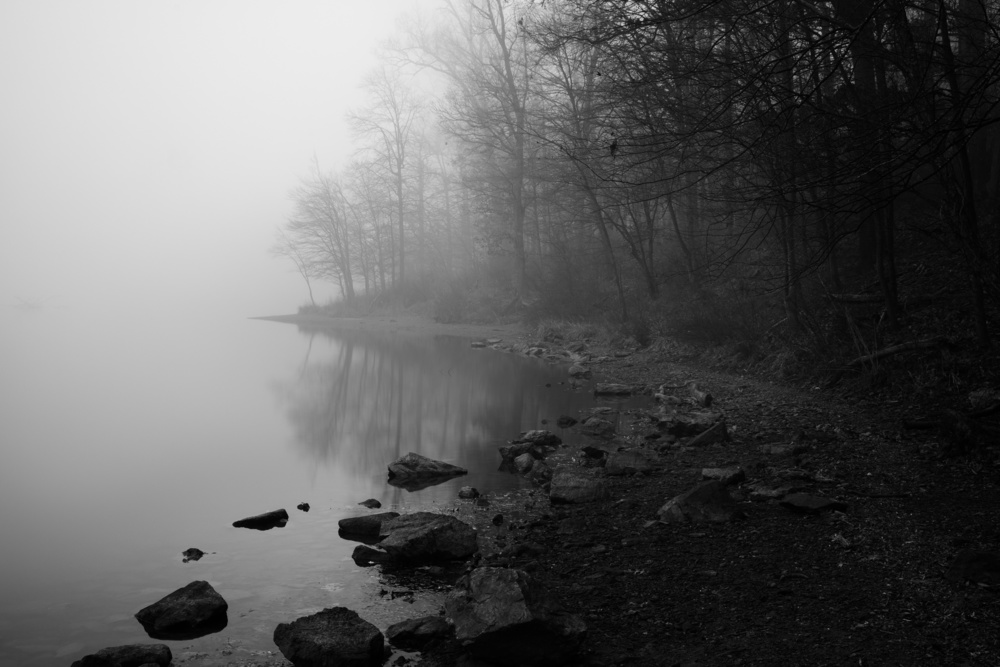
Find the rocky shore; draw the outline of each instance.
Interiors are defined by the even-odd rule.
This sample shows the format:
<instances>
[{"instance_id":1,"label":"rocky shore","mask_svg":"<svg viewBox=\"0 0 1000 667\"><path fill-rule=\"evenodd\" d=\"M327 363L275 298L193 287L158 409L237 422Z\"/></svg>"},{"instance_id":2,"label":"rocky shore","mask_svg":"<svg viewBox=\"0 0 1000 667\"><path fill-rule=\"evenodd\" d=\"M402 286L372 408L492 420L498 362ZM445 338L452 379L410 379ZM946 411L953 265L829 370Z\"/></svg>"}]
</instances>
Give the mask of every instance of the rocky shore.
<instances>
[{"instance_id":1,"label":"rocky shore","mask_svg":"<svg viewBox=\"0 0 1000 667\"><path fill-rule=\"evenodd\" d=\"M421 517L388 513L371 526L347 528L369 533L355 560L400 575L446 582L452 591L440 613L373 631L345 610L303 625L349 624L366 648L352 664L475 665L1000 665L1000 463L994 443L979 443L973 453L954 457L953 435L943 429L908 431L900 425L929 408L901 400L891 404L861 396L830 396L818 388L783 386L682 364L668 350L600 349L581 342L539 341L486 331L474 345L568 364L568 379L607 397L606 403L582 415L563 415L561 439L544 428L515 435L498 453L498 464L533 481L533 487L492 499L467 488L448 513ZM448 526L449 540L423 540L419 557L401 556L394 538L420 521ZM636 393L650 396L650 408L623 410L615 397ZM244 666L291 664L275 656L217 663ZM457 523L474 529L474 549ZM287 627L278 646L293 644ZM294 665L321 664L299 657Z\"/></svg>"}]
</instances>

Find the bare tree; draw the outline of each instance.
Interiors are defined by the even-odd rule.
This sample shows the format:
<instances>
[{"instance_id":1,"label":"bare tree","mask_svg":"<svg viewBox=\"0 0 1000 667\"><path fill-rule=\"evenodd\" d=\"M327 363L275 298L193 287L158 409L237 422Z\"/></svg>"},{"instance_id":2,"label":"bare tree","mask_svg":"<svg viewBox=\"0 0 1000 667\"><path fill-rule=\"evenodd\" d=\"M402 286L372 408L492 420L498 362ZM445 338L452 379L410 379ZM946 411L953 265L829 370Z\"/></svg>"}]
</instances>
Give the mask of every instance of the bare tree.
<instances>
[{"instance_id":1,"label":"bare tree","mask_svg":"<svg viewBox=\"0 0 1000 667\"><path fill-rule=\"evenodd\" d=\"M366 80L365 87L370 97L370 103L366 108L351 114L351 122L359 135L374 139L371 150L392 176L394 186L397 235L395 240L398 259L398 274L393 276L402 284L405 279L406 257L406 234L404 193L405 171L408 166L408 151L420 108L417 98L403 82L398 70L382 66L373 71Z\"/></svg>"}]
</instances>

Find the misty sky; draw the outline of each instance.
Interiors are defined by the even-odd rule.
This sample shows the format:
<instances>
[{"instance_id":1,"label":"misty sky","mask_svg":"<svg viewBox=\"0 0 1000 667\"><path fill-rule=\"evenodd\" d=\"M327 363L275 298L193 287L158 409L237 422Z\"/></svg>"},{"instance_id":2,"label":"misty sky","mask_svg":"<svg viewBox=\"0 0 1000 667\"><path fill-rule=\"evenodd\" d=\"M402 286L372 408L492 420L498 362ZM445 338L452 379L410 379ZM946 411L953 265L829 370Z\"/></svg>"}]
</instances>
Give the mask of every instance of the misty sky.
<instances>
[{"instance_id":1,"label":"misty sky","mask_svg":"<svg viewBox=\"0 0 1000 667\"><path fill-rule=\"evenodd\" d=\"M374 48L394 30L398 15L413 6L412 0L276 0L269 2L202 0L71 0L3 0L0 9L0 306L16 305L19 299L74 308L145 304L211 304L252 315L291 312L308 298L303 283L287 262L269 257L274 231L290 214L289 190L307 173L314 152L324 167L336 167L351 154L345 112L362 104L358 83L374 62Z\"/></svg>"}]
</instances>

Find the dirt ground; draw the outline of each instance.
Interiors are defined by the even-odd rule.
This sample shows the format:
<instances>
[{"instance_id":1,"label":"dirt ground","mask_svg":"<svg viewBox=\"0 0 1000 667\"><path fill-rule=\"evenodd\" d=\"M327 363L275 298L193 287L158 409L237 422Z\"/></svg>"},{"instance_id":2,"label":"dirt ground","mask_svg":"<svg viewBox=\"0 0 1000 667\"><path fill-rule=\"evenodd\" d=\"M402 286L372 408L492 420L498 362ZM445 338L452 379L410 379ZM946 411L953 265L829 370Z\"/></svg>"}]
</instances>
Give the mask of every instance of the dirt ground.
<instances>
[{"instance_id":1,"label":"dirt ground","mask_svg":"<svg viewBox=\"0 0 1000 667\"><path fill-rule=\"evenodd\" d=\"M696 448L668 446L649 438L654 409L619 414L614 447L656 450L660 465L653 473L605 478L611 494L605 501L553 507L540 488L481 511L457 501L459 515L475 523L483 535L485 563L525 568L565 607L584 616L589 630L578 664L656 666L734 665L761 666L1000 665L1000 576L995 559L964 570L952 565L962 549L1000 554L1000 459L994 446L955 454L940 429L903 429L903 419L927 419L934 407L902 397L871 399L862 392L841 391L835 395L817 386L780 385L690 365L661 347L616 357L613 350L591 349L591 382L623 382L647 392L662 384L678 385L693 379L714 396L713 408L724 412L731 440ZM740 466L747 481L730 489L744 518L725 524L666 524L654 521L663 503L701 482L703 468ZM519 327L458 327L405 317L358 320L351 325L529 342L530 334ZM750 492L754 483L785 487L846 502L847 510L803 516ZM571 465L594 466L579 451L589 440L571 427L556 458ZM767 445L796 445L786 454L764 453ZM441 655L423 664L453 664L454 656ZM499 510L507 518L499 529L489 523ZM399 664L420 664L413 658L397 658Z\"/></svg>"},{"instance_id":2,"label":"dirt ground","mask_svg":"<svg viewBox=\"0 0 1000 667\"><path fill-rule=\"evenodd\" d=\"M509 566L526 566L567 608L583 614L590 628L581 665L1000 665L1000 572L996 558L965 571L952 565L962 549L1000 553L1000 460L994 447L955 456L940 430L904 430L903 418L928 418L928 406L913 404L904 397L876 401L845 392L835 397L817 386L782 386L680 363L667 352L646 351L591 364L594 382L623 382L647 389L695 380L714 397L713 409L724 411L732 440L699 448L659 447L662 467L654 474L607 478L611 498L591 504L546 507L539 518L528 518L509 538L542 545L542 555L510 560ZM699 483L703 468L741 466L748 479L730 490L746 518L727 524L670 525L652 521L665 501ZM752 483L780 486L845 502L847 511L802 516L782 507L777 500L755 500L750 492ZM622 414L614 445L655 448L657 440L648 441L650 414ZM781 455L763 453L772 444L794 444L796 453ZM579 442L569 435L569 455L580 464Z\"/></svg>"}]
</instances>

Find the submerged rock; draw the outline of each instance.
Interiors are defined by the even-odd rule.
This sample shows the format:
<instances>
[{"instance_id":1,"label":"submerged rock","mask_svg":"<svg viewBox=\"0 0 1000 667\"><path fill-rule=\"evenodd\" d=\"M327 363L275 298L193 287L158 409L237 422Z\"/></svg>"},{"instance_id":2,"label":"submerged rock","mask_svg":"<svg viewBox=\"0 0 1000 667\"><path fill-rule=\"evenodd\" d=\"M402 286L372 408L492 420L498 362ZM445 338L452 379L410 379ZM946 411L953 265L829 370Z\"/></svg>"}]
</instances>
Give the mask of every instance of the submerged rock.
<instances>
[{"instance_id":1,"label":"submerged rock","mask_svg":"<svg viewBox=\"0 0 1000 667\"><path fill-rule=\"evenodd\" d=\"M189 548L182 552L183 560L184 564L191 561L197 561L201 559L205 554L202 550L195 548Z\"/></svg>"},{"instance_id":2,"label":"submerged rock","mask_svg":"<svg viewBox=\"0 0 1000 667\"><path fill-rule=\"evenodd\" d=\"M454 625L456 639L474 655L486 659L491 663L513 667L569 664L574 660L586 632L586 625L580 617L566 612L524 571L504 568L477 568L469 574L467 588L450 594L445 603L446 617Z\"/></svg>"},{"instance_id":3,"label":"submerged rock","mask_svg":"<svg viewBox=\"0 0 1000 667\"><path fill-rule=\"evenodd\" d=\"M376 509L382 506L381 502L376 499L372 498L361 502L358 504L366 507L370 509Z\"/></svg>"},{"instance_id":4,"label":"submerged rock","mask_svg":"<svg viewBox=\"0 0 1000 667\"><path fill-rule=\"evenodd\" d=\"M476 488L469 486L464 486L459 490L458 497L461 499L474 499L479 498L481 494Z\"/></svg>"},{"instance_id":5,"label":"submerged rock","mask_svg":"<svg viewBox=\"0 0 1000 667\"><path fill-rule=\"evenodd\" d=\"M274 631L273 640L283 655L297 667L376 667L382 663L384 648L384 637L377 627L361 618L357 613L344 607L332 607L289 623L280 623Z\"/></svg>"},{"instance_id":6,"label":"submerged rock","mask_svg":"<svg viewBox=\"0 0 1000 667\"><path fill-rule=\"evenodd\" d=\"M380 533L383 538L379 545L395 563L404 563L463 559L473 555L478 549L476 532L472 527L453 516L428 512L418 512L400 516L382 524Z\"/></svg>"},{"instance_id":7,"label":"submerged rock","mask_svg":"<svg viewBox=\"0 0 1000 667\"><path fill-rule=\"evenodd\" d=\"M195 581L139 611L135 617L142 625L149 636L158 639L190 639L217 632L225 628L228 622L227 614L228 604L207 581Z\"/></svg>"},{"instance_id":8,"label":"submerged rock","mask_svg":"<svg viewBox=\"0 0 1000 667\"><path fill-rule=\"evenodd\" d=\"M71 667L136 667L154 665L166 667L172 662L172 654L170 648L163 644L134 644L104 648L96 653L87 655L72 663Z\"/></svg>"},{"instance_id":9,"label":"submerged rock","mask_svg":"<svg viewBox=\"0 0 1000 667\"><path fill-rule=\"evenodd\" d=\"M232 525L235 527L249 528L259 530L269 530L276 527L285 527L290 517L285 509L277 510L246 518L236 521Z\"/></svg>"}]
</instances>

